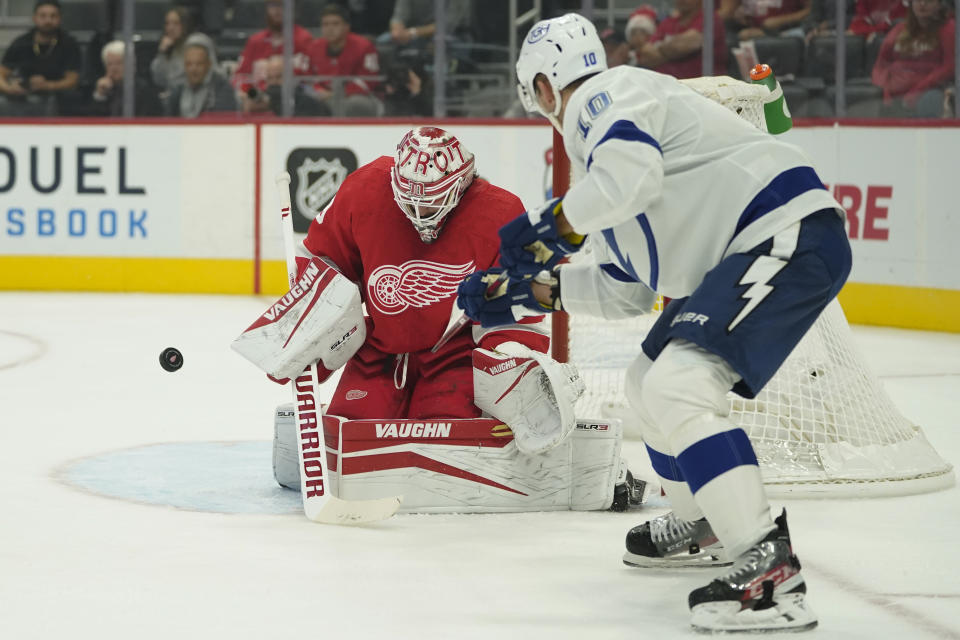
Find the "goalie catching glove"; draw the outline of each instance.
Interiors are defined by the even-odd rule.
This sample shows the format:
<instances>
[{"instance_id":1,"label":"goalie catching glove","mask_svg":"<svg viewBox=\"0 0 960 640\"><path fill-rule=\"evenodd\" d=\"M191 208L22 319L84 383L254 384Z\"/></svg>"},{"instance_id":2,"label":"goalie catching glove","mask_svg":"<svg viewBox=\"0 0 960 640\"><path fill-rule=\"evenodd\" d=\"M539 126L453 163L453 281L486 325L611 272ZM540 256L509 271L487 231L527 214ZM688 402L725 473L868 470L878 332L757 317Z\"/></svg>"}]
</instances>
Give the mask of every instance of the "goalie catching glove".
<instances>
[{"instance_id":1,"label":"goalie catching glove","mask_svg":"<svg viewBox=\"0 0 960 640\"><path fill-rule=\"evenodd\" d=\"M499 352L476 348L473 352L474 382L474 403L478 408L504 422L512 430L518 449L523 453L532 455L542 453L560 444L575 428L574 405L584 391L584 383L574 365L556 362L546 354L534 351L517 343L507 342L498 346Z\"/></svg>"},{"instance_id":2,"label":"goalie catching glove","mask_svg":"<svg viewBox=\"0 0 960 640\"><path fill-rule=\"evenodd\" d=\"M319 361L329 372L341 368L365 342L366 330L358 287L329 263L315 256L307 264L295 286L278 300L232 343L231 347L274 379L294 378L310 365Z\"/></svg>"},{"instance_id":3,"label":"goalie catching glove","mask_svg":"<svg viewBox=\"0 0 960 640\"><path fill-rule=\"evenodd\" d=\"M586 237L573 232L560 236L556 219L562 212L562 198L554 198L540 206L525 213L505 225L499 231L501 257L500 261L513 278L532 277L544 270L552 270L567 256L580 250Z\"/></svg>"}]
</instances>

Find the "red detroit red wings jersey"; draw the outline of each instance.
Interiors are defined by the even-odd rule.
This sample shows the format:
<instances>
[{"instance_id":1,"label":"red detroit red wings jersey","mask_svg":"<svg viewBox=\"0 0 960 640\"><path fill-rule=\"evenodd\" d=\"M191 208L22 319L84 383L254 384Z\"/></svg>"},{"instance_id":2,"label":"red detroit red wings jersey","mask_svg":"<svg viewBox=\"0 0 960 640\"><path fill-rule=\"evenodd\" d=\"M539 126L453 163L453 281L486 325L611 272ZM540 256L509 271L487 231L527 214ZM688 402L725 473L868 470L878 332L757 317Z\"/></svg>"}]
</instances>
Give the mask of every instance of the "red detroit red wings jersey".
<instances>
[{"instance_id":1,"label":"red detroit red wings jersey","mask_svg":"<svg viewBox=\"0 0 960 640\"><path fill-rule=\"evenodd\" d=\"M346 42L343 49L335 55L330 55L327 40L321 38L314 41L311 47L310 59L313 73L317 75L344 76L376 76L379 72L379 60L377 51L372 42L356 34L350 33L346 37ZM367 94L377 85L374 80L356 79L345 84L346 95ZM319 82L320 86L330 90L330 82Z\"/></svg>"},{"instance_id":2,"label":"red detroit red wings jersey","mask_svg":"<svg viewBox=\"0 0 960 640\"><path fill-rule=\"evenodd\" d=\"M349 279L359 283L370 319L367 343L384 353L408 353L431 349L446 329L455 300L457 287L466 275L496 265L499 255L498 229L525 210L516 196L481 179L475 179L446 221L437 239L431 244L424 243L413 226L396 204L390 184L390 173L394 159L384 156L360 168L347 177L330 206L311 225L303 245L311 254L329 257ZM462 338L447 344L464 346Z\"/></svg>"},{"instance_id":3,"label":"red detroit red wings jersey","mask_svg":"<svg viewBox=\"0 0 960 640\"><path fill-rule=\"evenodd\" d=\"M239 60L238 66L234 74L234 86L246 91L255 84L261 89L264 89L265 69L259 68L271 56L283 54L283 41L267 28L250 36L247 41ZM310 49L313 39L309 31L298 25L294 25L294 47L293 68L295 75L306 75L310 73Z\"/></svg>"}]
</instances>

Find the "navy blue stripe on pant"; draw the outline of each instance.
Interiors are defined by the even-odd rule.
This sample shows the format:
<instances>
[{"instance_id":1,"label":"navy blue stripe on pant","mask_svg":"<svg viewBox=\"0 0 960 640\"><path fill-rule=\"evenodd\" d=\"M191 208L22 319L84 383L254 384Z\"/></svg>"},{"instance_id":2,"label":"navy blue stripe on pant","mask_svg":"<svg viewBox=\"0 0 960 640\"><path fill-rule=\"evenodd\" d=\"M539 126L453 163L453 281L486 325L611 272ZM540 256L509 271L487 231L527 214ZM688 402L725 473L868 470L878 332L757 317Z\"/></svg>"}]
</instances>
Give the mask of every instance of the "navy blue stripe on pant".
<instances>
[{"instance_id":1,"label":"navy blue stripe on pant","mask_svg":"<svg viewBox=\"0 0 960 640\"><path fill-rule=\"evenodd\" d=\"M675 457L664 454L646 445L651 464L655 472L663 479L679 482L685 482L684 477Z\"/></svg>"},{"instance_id":2,"label":"navy blue stripe on pant","mask_svg":"<svg viewBox=\"0 0 960 640\"><path fill-rule=\"evenodd\" d=\"M758 466L757 458L747 435L743 429L735 428L728 431L709 436L688 447L676 457L676 461L691 490L694 494L710 481L737 467L747 465Z\"/></svg>"}]
</instances>

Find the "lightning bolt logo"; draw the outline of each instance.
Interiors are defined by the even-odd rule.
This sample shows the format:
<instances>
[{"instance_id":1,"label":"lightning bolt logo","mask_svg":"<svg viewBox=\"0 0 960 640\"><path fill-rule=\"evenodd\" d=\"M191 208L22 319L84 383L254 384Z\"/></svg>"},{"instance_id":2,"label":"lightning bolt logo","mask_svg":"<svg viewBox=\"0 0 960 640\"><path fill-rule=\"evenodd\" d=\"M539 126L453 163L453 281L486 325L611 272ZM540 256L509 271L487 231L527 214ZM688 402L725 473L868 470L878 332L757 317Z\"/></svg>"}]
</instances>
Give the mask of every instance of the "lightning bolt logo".
<instances>
[{"instance_id":1,"label":"lightning bolt logo","mask_svg":"<svg viewBox=\"0 0 960 640\"><path fill-rule=\"evenodd\" d=\"M750 266L741 278L738 284L742 286L750 285L748 289L742 293L740 297L747 302L740 312L727 327L727 333L732 332L737 325L743 320L775 289L768 282L787 265L786 261L768 256L759 256Z\"/></svg>"}]
</instances>

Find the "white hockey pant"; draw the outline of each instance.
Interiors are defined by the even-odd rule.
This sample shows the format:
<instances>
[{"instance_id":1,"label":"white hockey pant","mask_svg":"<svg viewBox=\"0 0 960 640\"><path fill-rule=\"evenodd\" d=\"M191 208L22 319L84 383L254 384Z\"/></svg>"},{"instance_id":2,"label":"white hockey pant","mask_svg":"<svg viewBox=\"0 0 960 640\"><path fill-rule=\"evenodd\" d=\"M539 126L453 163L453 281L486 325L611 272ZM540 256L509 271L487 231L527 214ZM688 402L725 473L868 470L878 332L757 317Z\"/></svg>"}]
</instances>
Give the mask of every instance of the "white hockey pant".
<instances>
[{"instance_id":1,"label":"white hockey pant","mask_svg":"<svg viewBox=\"0 0 960 640\"><path fill-rule=\"evenodd\" d=\"M507 512L562 510L605 510L612 505L615 485L620 481L622 434L619 421L579 421L569 438L544 453L528 456L518 451L511 431L501 421L489 418L434 420L348 420L325 415L329 486L342 499L361 500L403 495L402 512L432 513ZM276 412L273 449L274 476L280 485L299 490L299 472L292 405L281 405Z\"/></svg>"},{"instance_id":2,"label":"white hockey pant","mask_svg":"<svg viewBox=\"0 0 960 640\"><path fill-rule=\"evenodd\" d=\"M653 363L642 351L628 369L625 378L625 394L633 412L633 425L639 428L643 440L648 449L668 455L673 455L665 437L644 406L641 400L642 381ZM696 502L693 495L685 481L680 481L658 474L662 488L677 516L690 521L702 518L703 514Z\"/></svg>"},{"instance_id":3,"label":"white hockey pant","mask_svg":"<svg viewBox=\"0 0 960 640\"><path fill-rule=\"evenodd\" d=\"M728 392L740 378L723 359L687 341L675 339L668 344L654 362L642 354L629 368L625 385L627 398L639 414L641 426L654 468L661 477L664 489L679 517L690 520L705 516L731 558L740 555L774 528L761 476L746 434L730 422ZM725 461L714 466L714 460Z\"/></svg>"}]
</instances>

